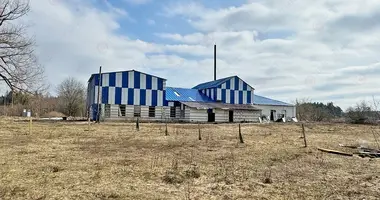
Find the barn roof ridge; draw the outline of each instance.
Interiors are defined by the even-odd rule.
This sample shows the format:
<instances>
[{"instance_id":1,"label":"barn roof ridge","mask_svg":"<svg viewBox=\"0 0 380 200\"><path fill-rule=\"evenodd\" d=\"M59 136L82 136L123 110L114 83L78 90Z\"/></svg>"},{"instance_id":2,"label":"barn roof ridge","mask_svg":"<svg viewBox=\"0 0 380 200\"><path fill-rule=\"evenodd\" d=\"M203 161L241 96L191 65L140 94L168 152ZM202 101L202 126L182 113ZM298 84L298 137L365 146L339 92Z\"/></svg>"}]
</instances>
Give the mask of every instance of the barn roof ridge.
<instances>
[{"instance_id":1,"label":"barn roof ridge","mask_svg":"<svg viewBox=\"0 0 380 200\"><path fill-rule=\"evenodd\" d=\"M102 74L118 73L126 72L135 71L133 72L138 72L142 74L149 75L153 77L159 78L160 79L167 80L167 79L154 75L143 72L133 69L129 70L117 71L106 72L102 72ZM91 75L88 81L89 83L93 77L94 76L100 74L98 73L95 73L91 74Z\"/></svg>"},{"instance_id":2,"label":"barn roof ridge","mask_svg":"<svg viewBox=\"0 0 380 200\"><path fill-rule=\"evenodd\" d=\"M233 75L235 76L231 76L223 78L222 78L212 81L205 82L197 85L194 87L192 88L195 89L200 89L198 90L213 88L217 87L222 84L235 77L241 80L254 90L256 89L250 85L237 75Z\"/></svg>"}]
</instances>

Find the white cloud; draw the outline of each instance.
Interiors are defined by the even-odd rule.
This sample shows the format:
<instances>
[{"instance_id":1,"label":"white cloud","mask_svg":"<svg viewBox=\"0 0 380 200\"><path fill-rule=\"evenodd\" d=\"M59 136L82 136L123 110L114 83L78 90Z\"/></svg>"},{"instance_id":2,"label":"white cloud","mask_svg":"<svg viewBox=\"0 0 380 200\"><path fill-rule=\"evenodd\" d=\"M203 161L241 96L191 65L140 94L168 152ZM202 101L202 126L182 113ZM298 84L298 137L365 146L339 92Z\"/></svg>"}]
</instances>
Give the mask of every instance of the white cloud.
<instances>
[{"instance_id":1,"label":"white cloud","mask_svg":"<svg viewBox=\"0 0 380 200\"><path fill-rule=\"evenodd\" d=\"M72 4L60 1L53 4L47 4L42 0L36 0L31 2L32 10L27 17L27 21L33 24L30 29L30 33L34 35L37 44L36 51L40 61L46 68L46 73L54 91L54 86L68 76L73 76L80 79L85 83L91 74L97 72L100 65L102 65L104 71L122 70L135 68L145 71L141 63L146 59L145 53L161 51L159 46L139 40L133 40L115 33L120 27L116 19L124 16L123 13L117 13L110 11L102 11L86 4L78 3L73 9ZM80 12L76 11L79 7Z\"/></svg>"},{"instance_id":2,"label":"white cloud","mask_svg":"<svg viewBox=\"0 0 380 200\"><path fill-rule=\"evenodd\" d=\"M180 18L194 28L194 32L189 34L169 33L159 32L152 36L170 40L170 44L157 44L139 40L134 40L117 33L121 28L118 22L120 18L133 18L127 12L109 4L106 11L94 8L90 3L76 0L61 1L57 0L47 4L44 0L32 0L32 11L25 20L33 25L29 31L35 36L37 45L36 50L41 63L45 66L49 81L54 86L68 76L74 76L85 83L92 73L96 73L100 65L107 71L136 69L167 78L169 86L190 87L213 78L213 43L217 43L217 77L223 77L233 75L238 75L255 87L258 94L290 102L298 98L309 97L315 100L327 101L332 100L345 108L360 100L380 93L376 86L380 84L377 78L380 74L378 53L380 49L380 32L376 13L380 13L380 0L323 0L319 1L305 0L279 1L275 0L259 1L244 5L219 9L209 9L198 3L185 4L179 1L164 8L164 16ZM147 20L147 25L154 25L153 20Z\"/></svg>"},{"instance_id":3,"label":"white cloud","mask_svg":"<svg viewBox=\"0 0 380 200\"><path fill-rule=\"evenodd\" d=\"M186 4L171 4L166 7L166 16L177 17L184 17L196 30L193 34L183 35L172 33L161 33L157 36L179 42L178 51L199 55L203 51L194 51L195 47L204 46L203 38L212 35L212 40L218 44L218 58L227 63L225 74L237 74L244 78L256 88L256 92L289 101L302 97L310 97L315 100L327 101L331 100L340 104L344 107L354 104L358 97L355 93L360 94L363 99L380 93L374 86L380 84L376 76L380 75L379 65L380 60L377 55L380 49L380 23L378 19L380 11L380 1L372 0L357 1L353 0L345 1L341 0L303 1L280 1L271 0L267 1L252 1L246 4L217 10L206 8L200 4L190 3L188 10Z\"/></svg>"}]
</instances>

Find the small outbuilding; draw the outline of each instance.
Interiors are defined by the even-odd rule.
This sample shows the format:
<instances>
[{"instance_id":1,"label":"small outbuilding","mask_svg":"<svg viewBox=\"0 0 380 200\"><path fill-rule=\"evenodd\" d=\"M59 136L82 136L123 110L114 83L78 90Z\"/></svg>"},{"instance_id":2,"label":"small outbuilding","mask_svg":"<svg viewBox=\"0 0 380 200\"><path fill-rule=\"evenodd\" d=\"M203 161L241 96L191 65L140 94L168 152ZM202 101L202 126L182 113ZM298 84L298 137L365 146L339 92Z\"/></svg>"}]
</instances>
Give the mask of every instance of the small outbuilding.
<instances>
[{"instance_id":1,"label":"small outbuilding","mask_svg":"<svg viewBox=\"0 0 380 200\"><path fill-rule=\"evenodd\" d=\"M285 118L287 119L296 117L296 106L294 105L283 102L258 95L254 95L254 98L253 105L259 109L261 109L261 112L262 116L266 116L268 118L272 121L277 121L275 120Z\"/></svg>"}]
</instances>

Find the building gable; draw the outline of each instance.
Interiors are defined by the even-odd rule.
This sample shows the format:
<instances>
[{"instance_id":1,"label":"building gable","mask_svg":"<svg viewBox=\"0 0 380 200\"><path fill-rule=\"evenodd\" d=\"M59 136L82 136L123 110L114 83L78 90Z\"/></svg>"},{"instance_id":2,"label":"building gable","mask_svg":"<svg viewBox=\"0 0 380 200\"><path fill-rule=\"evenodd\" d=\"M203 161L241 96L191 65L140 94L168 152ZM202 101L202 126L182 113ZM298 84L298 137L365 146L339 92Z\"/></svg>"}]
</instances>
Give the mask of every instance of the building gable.
<instances>
[{"instance_id":1,"label":"building gable","mask_svg":"<svg viewBox=\"0 0 380 200\"><path fill-rule=\"evenodd\" d=\"M101 103L108 104L140 105L153 106L163 106L167 105L165 98L166 79L144 73L134 70L127 71L113 72L102 73L99 80L99 74L93 74L89 80L89 86L92 93L93 93L96 98L97 96L99 84L101 86L100 93L101 99ZM93 103L97 103L97 98L91 101Z\"/></svg>"},{"instance_id":2,"label":"building gable","mask_svg":"<svg viewBox=\"0 0 380 200\"><path fill-rule=\"evenodd\" d=\"M251 104L253 101L253 96L254 88L241 79L237 76L233 76L209 82L200 84L194 87L194 89L197 89L207 96L211 98L212 100L230 104Z\"/></svg>"}]
</instances>

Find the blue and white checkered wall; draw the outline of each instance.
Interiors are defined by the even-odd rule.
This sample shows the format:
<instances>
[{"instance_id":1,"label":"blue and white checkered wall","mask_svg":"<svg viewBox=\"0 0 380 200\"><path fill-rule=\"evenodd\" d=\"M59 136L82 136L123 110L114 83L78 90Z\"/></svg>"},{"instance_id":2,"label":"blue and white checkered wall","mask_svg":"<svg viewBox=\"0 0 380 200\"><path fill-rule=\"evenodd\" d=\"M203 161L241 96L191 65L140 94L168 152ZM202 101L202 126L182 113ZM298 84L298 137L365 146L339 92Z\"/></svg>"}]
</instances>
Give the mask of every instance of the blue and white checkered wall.
<instances>
[{"instance_id":1,"label":"blue and white checkered wall","mask_svg":"<svg viewBox=\"0 0 380 200\"><path fill-rule=\"evenodd\" d=\"M233 104L251 104L253 101L253 94L254 90L246 83L244 81L237 77L232 77L231 79L222 84L216 88L203 89L201 92L209 97L214 100L220 101L224 103Z\"/></svg>"},{"instance_id":2,"label":"blue and white checkered wall","mask_svg":"<svg viewBox=\"0 0 380 200\"><path fill-rule=\"evenodd\" d=\"M161 78L150 75L136 71L132 71L118 72L106 73L102 74L100 95L102 104L111 104L134 105L157 106L167 106L168 104L165 97L166 80ZM90 83L94 91L87 92L91 95L89 104L97 104L97 98L99 82L99 74L94 74Z\"/></svg>"}]
</instances>

